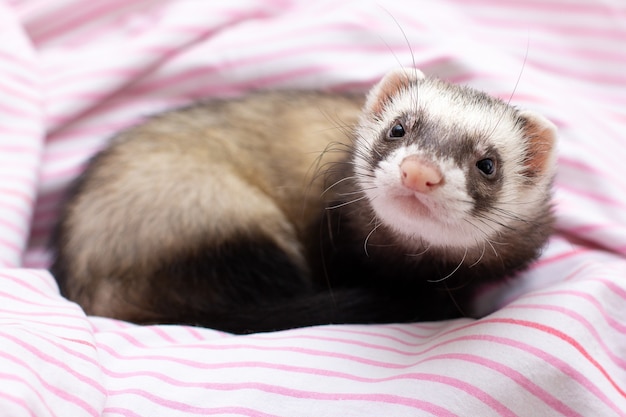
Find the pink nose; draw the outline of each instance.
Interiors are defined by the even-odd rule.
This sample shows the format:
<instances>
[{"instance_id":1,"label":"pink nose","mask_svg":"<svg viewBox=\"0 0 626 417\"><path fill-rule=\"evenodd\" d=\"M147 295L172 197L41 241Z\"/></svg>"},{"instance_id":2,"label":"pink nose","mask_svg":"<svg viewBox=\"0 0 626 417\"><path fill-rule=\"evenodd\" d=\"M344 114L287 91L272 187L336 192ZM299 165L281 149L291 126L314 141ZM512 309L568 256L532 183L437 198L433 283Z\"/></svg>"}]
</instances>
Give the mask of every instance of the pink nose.
<instances>
[{"instance_id":1,"label":"pink nose","mask_svg":"<svg viewBox=\"0 0 626 417\"><path fill-rule=\"evenodd\" d=\"M415 156L408 156L400 163L401 178L402 184L407 188L413 191L423 193L429 193L443 183L443 177L440 170L432 164L425 161L419 157Z\"/></svg>"}]
</instances>

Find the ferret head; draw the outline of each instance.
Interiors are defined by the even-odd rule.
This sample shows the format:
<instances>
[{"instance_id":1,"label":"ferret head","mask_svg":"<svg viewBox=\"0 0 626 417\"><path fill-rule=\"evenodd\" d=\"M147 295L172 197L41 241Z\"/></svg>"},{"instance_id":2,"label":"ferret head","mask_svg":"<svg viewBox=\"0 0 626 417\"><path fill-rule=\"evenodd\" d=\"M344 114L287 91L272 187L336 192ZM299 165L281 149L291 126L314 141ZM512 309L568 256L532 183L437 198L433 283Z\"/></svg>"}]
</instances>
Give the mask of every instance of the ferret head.
<instances>
[{"instance_id":1,"label":"ferret head","mask_svg":"<svg viewBox=\"0 0 626 417\"><path fill-rule=\"evenodd\" d=\"M414 243L415 248L433 247L463 254L469 251L484 255L486 248L505 243L505 236L548 223L549 219L535 223L540 216L550 217L550 190L555 162L556 129L553 124L541 116L530 111L520 111L480 91L425 77L419 70L408 69L391 72L370 91L359 125L353 163L360 188L366 195L377 222L396 232L407 245Z\"/></svg>"}]
</instances>

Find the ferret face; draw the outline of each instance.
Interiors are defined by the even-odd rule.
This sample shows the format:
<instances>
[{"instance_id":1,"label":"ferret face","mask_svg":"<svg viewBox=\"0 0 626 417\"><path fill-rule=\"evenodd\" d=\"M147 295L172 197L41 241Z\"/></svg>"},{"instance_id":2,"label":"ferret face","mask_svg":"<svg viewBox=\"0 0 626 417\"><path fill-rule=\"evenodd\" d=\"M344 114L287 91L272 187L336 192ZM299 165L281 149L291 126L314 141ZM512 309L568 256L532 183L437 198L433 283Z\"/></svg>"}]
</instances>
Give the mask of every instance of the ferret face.
<instances>
[{"instance_id":1,"label":"ferret face","mask_svg":"<svg viewBox=\"0 0 626 417\"><path fill-rule=\"evenodd\" d=\"M366 195L378 223L382 223L417 247L434 246L464 250L474 247L483 250L488 242L497 242L499 235L514 228L517 222L538 215L534 202L547 202L553 169L554 127L540 116L518 111L502 102L475 90L425 78L419 73L407 73L403 71L390 74L371 91L359 129L354 160L355 171L360 188Z\"/></svg>"}]
</instances>

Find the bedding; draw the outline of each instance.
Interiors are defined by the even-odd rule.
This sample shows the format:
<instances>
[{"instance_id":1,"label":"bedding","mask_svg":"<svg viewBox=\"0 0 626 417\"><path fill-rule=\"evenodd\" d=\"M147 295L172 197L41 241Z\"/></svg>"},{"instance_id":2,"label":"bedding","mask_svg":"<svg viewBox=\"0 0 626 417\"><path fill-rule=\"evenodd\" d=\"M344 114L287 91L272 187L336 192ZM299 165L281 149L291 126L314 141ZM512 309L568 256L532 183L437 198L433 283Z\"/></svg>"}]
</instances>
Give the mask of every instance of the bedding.
<instances>
[{"instance_id":1,"label":"bedding","mask_svg":"<svg viewBox=\"0 0 626 417\"><path fill-rule=\"evenodd\" d=\"M626 89L626 7L621 0L523 0L362 1L231 0L224 2L181 0L0 0L0 416L195 416L626 416ZM477 87L516 105L541 112L559 126L559 167L555 185L556 232L538 261L514 280L482 289L477 300L485 317L409 324L324 326L242 336L186 326L140 326L105 318L86 316L79 307L63 298L47 268L50 256L46 246L63 194L88 160L114 133L153 113L206 97L231 96L261 88L325 88L351 90L367 88L392 67L415 65L428 74Z\"/></svg>"}]
</instances>

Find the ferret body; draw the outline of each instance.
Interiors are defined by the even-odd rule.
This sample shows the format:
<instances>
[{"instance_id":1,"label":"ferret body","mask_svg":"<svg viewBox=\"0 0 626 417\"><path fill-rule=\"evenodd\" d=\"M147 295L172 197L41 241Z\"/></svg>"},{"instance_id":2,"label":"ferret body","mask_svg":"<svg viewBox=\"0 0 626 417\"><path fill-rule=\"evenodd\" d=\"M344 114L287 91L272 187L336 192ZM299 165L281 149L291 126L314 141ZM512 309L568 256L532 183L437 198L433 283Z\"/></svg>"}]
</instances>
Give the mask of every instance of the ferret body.
<instances>
[{"instance_id":1,"label":"ferret body","mask_svg":"<svg viewBox=\"0 0 626 417\"><path fill-rule=\"evenodd\" d=\"M77 183L65 206L53 239L54 261L51 268L64 295L80 304L87 313L146 323L186 323L242 333L330 323L366 323L442 319L464 314L471 289L479 282L502 279L526 267L538 255L551 230L550 189L554 169L555 129L549 121L531 112L521 111L475 90L424 77L417 69L392 71L364 97L299 91L257 93L239 99L209 102L165 113L117 136L108 147L95 157Z\"/></svg>"}]
</instances>

